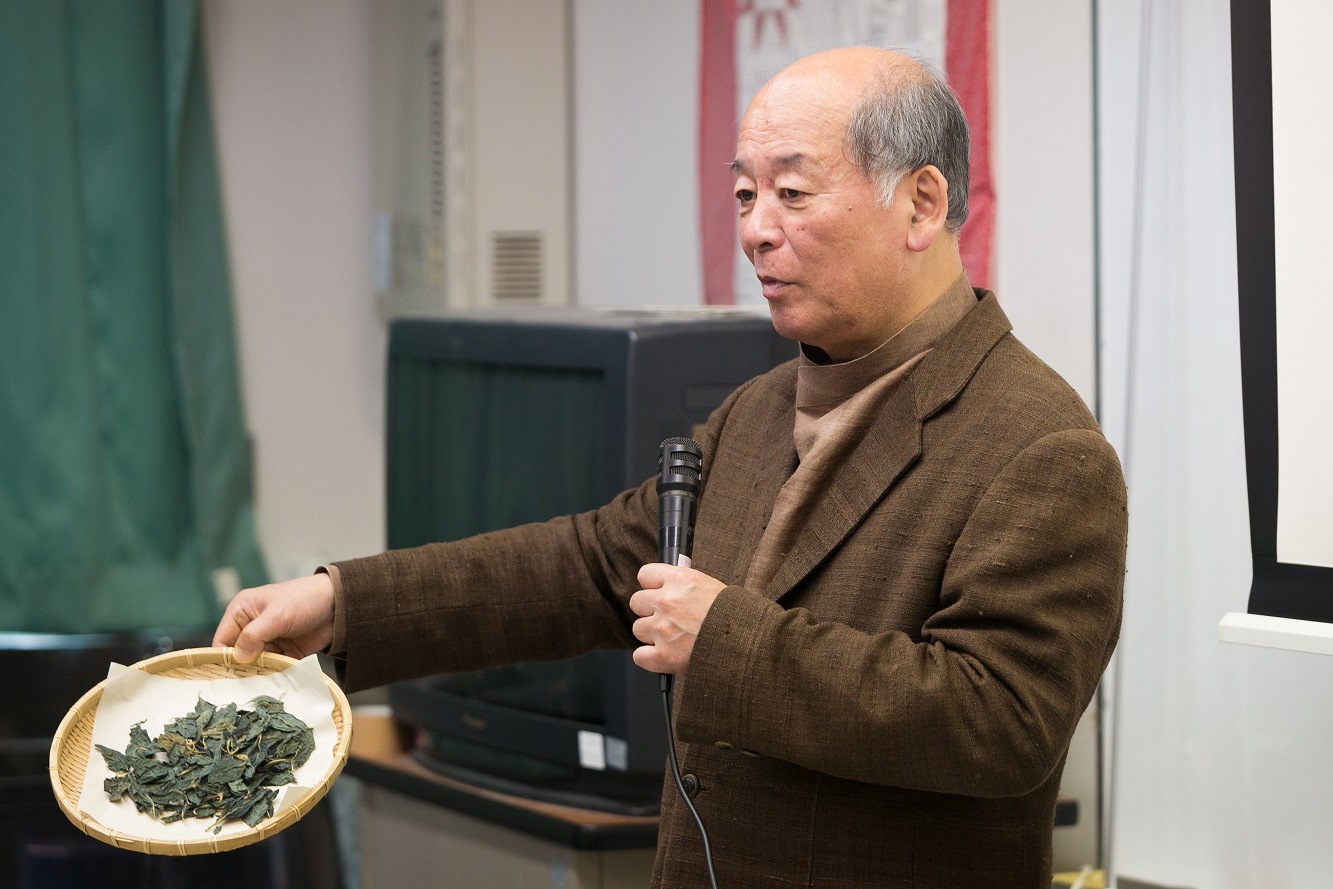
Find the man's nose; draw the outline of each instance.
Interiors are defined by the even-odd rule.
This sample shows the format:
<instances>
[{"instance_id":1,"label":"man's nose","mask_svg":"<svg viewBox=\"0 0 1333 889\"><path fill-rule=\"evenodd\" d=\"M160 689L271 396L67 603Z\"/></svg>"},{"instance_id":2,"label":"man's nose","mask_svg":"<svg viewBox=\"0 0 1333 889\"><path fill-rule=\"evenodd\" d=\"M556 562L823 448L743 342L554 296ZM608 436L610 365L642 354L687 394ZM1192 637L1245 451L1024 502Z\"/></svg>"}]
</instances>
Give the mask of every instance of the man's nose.
<instances>
[{"instance_id":1,"label":"man's nose","mask_svg":"<svg viewBox=\"0 0 1333 889\"><path fill-rule=\"evenodd\" d=\"M779 210L774 201L760 195L755 201L746 215L741 218L740 227L740 238L743 249L748 253L773 249L781 244L783 236L780 220Z\"/></svg>"}]
</instances>

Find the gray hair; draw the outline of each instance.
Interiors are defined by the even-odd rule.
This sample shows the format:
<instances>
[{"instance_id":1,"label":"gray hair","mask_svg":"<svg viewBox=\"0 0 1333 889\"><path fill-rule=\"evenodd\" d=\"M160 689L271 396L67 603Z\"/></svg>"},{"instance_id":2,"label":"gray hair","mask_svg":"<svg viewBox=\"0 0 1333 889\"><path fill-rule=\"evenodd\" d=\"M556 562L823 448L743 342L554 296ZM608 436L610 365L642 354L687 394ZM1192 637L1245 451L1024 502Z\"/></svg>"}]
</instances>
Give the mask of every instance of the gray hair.
<instances>
[{"instance_id":1,"label":"gray hair","mask_svg":"<svg viewBox=\"0 0 1333 889\"><path fill-rule=\"evenodd\" d=\"M948 184L947 230L957 234L968 215L969 159L969 129L958 100L940 72L930 62L905 52L909 62L894 61L852 110L845 143L852 163L874 182L879 203L886 207L903 175L928 164L937 167ZM920 70L904 71L909 65Z\"/></svg>"}]
</instances>

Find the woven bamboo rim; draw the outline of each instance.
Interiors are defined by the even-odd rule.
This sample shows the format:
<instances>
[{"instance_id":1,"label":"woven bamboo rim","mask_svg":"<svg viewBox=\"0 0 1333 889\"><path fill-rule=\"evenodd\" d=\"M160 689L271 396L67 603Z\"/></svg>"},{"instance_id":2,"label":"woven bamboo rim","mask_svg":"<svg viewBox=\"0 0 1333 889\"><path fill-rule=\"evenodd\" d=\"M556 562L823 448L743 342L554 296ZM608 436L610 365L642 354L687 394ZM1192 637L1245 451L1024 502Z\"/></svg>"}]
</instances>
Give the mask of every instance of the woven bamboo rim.
<instances>
[{"instance_id":1,"label":"woven bamboo rim","mask_svg":"<svg viewBox=\"0 0 1333 889\"><path fill-rule=\"evenodd\" d=\"M59 806L69 820L84 833L113 846L149 854L168 855L188 855L220 852L238 848L272 836L297 821L322 799L346 763L350 747L352 721L349 703L337 684L325 676L334 705L332 716L338 734L331 768L309 791L281 812L248 829L224 835L173 841L147 838L110 829L80 811L79 803L92 744L92 729L105 682L99 683L86 693L66 714L55 734L49 757L50 778ZM263 653L251 664L237 662L232 648L196 648L170 652L133 664L131 668L180 679L216 679L239 678L281 671L297 663L296 659L273 653Z\"/></svg>"}]
</instances>

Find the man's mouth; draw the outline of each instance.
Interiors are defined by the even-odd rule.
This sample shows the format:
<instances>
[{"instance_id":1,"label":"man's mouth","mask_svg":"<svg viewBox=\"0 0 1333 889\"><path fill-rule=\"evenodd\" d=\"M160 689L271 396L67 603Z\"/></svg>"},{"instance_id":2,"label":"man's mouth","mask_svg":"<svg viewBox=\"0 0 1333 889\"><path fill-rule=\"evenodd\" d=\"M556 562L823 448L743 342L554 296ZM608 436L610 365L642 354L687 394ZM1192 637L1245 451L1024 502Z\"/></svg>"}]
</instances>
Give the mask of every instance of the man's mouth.
<instances>
[{"instance_id":1,"label":"man's mouth","mask_svg":"<svg viewBox=\"0 0 1333 889\"><path fill-rule=\"evenodd\" d=\"M775 296L785 287L789 285L789 282L769 276L759 275L758 280L760 281L763 295L767 298Z\"/></svg>"}]
</instances>

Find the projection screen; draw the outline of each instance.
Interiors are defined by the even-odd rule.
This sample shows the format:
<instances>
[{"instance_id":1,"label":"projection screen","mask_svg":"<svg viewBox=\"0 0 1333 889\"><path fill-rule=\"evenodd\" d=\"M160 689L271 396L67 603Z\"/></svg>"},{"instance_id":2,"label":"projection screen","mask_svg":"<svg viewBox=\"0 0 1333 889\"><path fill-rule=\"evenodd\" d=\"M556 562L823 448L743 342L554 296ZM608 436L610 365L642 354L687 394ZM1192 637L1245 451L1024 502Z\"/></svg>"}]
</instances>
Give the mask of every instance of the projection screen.
<instances>
[{"instance_id":1,"label":"projection screen","mask_svg":"<svg viewBox=\"0 0 1333 889\"><path fill-rule=\"evenodd\" d=\"M1333 439L1333 295L1327 292L1333 228L1327 217L1333 205L1333 177L1321 167L1333 143L1333 116L1328 113L1326 97L1333 69L1333 4L1308 0L1233 0L1231 8L1239 296L1246 452L1254 573L1249 613L1333 623L1333 460L1327 452Z\"/></svg>"}]
</instances>

